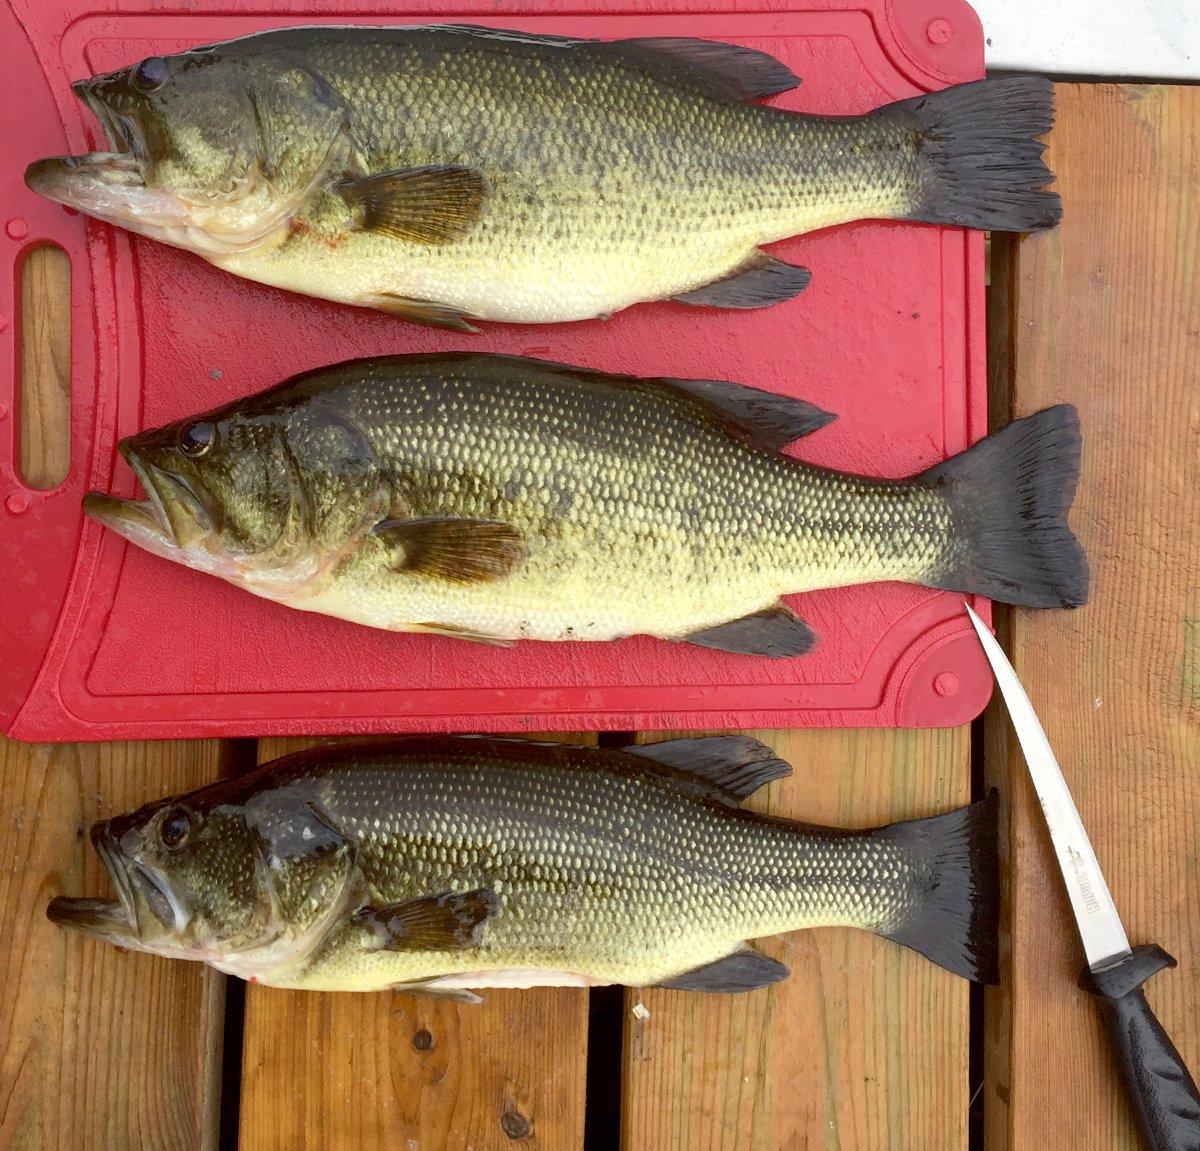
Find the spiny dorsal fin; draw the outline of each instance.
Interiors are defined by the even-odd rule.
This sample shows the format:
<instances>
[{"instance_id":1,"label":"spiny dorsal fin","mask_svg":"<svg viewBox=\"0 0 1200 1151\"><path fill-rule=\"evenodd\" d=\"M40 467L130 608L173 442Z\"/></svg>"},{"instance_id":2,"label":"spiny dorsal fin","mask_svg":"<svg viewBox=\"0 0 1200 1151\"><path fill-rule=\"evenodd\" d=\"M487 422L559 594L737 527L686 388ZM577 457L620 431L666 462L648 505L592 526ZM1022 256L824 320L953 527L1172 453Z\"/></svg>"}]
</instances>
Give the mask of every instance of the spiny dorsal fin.
<instances>
[{"instance_id":1,"label":"spiny dorsal fin","mask_svg":"<svg viewBox=\"0 0 1200 1151\"><path fill-rule=\"evenodd\" d=\"M435 895L381 906L368 906L355 913L353 920L368 932L379 949L394 951L431 951L462 950L474 945L481 924L498 910L499 900L493 891L478 889L464 893L443 892Z\"/></svg>"},{"instance_id":2,"label":"spiny dorsal fin","mask_svg":"<svg viewBox=\"0 0 1200 1151\"><path fill-rule=\"evenodd\" d=\"M487 582L507 576L526 556L527 548L522 534L508 523L464 518L424 518L407 520L386 520L375 526L374 534L396 552L390 562L394 570L419 573L459 584Z\"/></svg>"},{"instance_id":3,"label":"spiny dorsal fin","mask_svg":"<svg viewBox=\"0 0 1200 1151\"><path fill-rule=\"evenodd\" d=\"M732 954L662 982L659 986L676 989L726 993L736 993L758 989L778 982L787 977L789 970L784 964L768 957L748 946L744 946Z\"/></svg>"},{"instance_id":4,"label":"spiny dorsal fin","mask_svg":"<svg viewBox=\"0 0 1200 1151\"><path fill-rule=\"evenodd\" d=\"M779 94L799 86L801 81L787 66L769 54L739 45L686 37L630 38L603 46L626 58L630 66L653 74L660 73L668 80L673 78L731 101L750 101Z\"/></svg>"},{"instance_id":5,"label":"spiny dorsal fin","mask_svg":"<svg viewBox=\"0 0 1200 1151\"><path fill-rule=\"evenodd\" d=\"M417 168L393 170L343 181L336 188L348 205L361 211L360 227L407 241L432 245L446 244L465 235L479 218L486 190L484 176L477 169L452 166L429 166Z\"/></svg>"},{"instance_id":6,"label":"spiny dorsal fin","mask_svg":"<svg viewBox=\"0 0 1200 1151\"><path fill-rule=\"evenodd\" d=\"M687 393L718 409L757 443L767 448L776 450L825 426L837 418L834 414L805 401L730 382L707 380L664 379L663 384Z\"/></svg>"},{"instance_id":7,"label":"spiny dorsal fin","mask_svg":"<svg viewBox=\"0 0 1200 1151\"><path fill-rule=\"evenodd\" d=\"M695 777L724 802L734 807L765 783L791 775L791 766L778 758L770 748L749 736L733 735L675 739L651 744L628 746L626 751Z\"/></svg>"}]
</instances>

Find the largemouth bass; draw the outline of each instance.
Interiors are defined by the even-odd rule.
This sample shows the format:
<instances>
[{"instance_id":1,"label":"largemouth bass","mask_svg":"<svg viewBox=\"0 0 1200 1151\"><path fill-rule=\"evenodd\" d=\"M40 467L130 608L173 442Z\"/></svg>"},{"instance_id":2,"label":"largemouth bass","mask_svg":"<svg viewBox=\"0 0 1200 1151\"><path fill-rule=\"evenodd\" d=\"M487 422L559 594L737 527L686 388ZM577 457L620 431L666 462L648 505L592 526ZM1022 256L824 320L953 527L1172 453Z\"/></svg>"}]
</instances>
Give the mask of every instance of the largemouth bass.
<instances>
[{"instance_id":1,"label":"largemouth bass","mask_svg":"<svg viewBox=\"0 0 1200 1151\"><path fill-rule=\"evenodd\" d=\"M817 925L854 925L908 945L960 976L994 981L998 940L995 800L936 817L858 833L810 826L740 810L739 799L791 769L753 738L731 735L611 750L497 739L427 738L301 752L179 798L168 798L95 826L91 835L118 893L115 901L58 897L48 907L51 920L125 947L209 963L225 972L277 986L327 990L409 989L462 996L479 987L626 983L717 991L744 991L781 980L788 969L748 946L748 940Z\"/></svg>"},{"instance_id":2,"label":"largemouth bass","mask_svg":"<svg viewBox=\"0 0 1200 1151\"><path fill-rule=\"evenodd\" d=\"M1061 212L1036 138L1052 124L1052 87L1041 78L997 78L905 100L860 117L816 118L752 103L800 82L783 64L759 52L729 44L674 38L599 42L456 26L285 28L160 58L76 83L75 91L101 121L111 151L38 161L25 174L30 188L83 212L197 253L237 275L314 296L391 311L410 319L469 330L474 319L530 323L601 317L640 301L668 299L720 307L761 307L801 292L810 274L765 255L758 246L802 232L860 218L894 218L1019 232L1052 226Z\"/></svg>"},{"instance_id":3,"label":"largemouth bass","mask_svg":"<svg viewBox=\"0 0 1200 1151\"><path fill-rule=\"evenodd\" d=\"M824 470L783 455L782 445L827 423L832 416L804 402L720 381L636 379L487 353L365 359L315 371L224 408L122 441L120 448L149 497L133 501L90 492L83 503L88 514L146 549L281 603L384 629L440 633L487 641L606 640L641 633L737 652L788 657L809 650L814 634L779 598L787 593L880 580L907 580L1033 606L1070 606L1086 601L1087 563L1065 520L1076 483L1080 442L1075 409L1057 406L1015 423L961 455L907 481L876 480Z\"/></svg>"}]
</instances>

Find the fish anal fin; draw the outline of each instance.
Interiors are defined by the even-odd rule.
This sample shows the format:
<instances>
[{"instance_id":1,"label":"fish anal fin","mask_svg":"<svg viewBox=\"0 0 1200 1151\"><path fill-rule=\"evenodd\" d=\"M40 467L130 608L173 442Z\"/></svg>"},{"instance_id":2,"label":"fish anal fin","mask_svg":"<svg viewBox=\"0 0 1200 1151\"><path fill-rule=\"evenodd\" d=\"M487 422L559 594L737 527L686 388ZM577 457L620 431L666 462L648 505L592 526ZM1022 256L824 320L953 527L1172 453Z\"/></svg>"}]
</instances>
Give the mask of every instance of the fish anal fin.
<instances>
[{"instance_id":1,"label":"fish anal fin","mask_svg":"<svg viewBox=\"0 0 1200 1151\"><path fill-rule=\"evenodd\" d=\"M745 945L727 956L664 981L659 986L675 989L722 993L736 993L754 990L774 984L787 977L789 970L787 966Z\"/></svg>"},{"instance_id":2,"label":"fish anal fin","mask_svg":"<svg viewBox=\"0 0 1200 1151\"><path fill-rule=\"evenodd\" d=\"M791 775L791 766L775 755L771 748L751 737L742 735L672 739L656 743L626 747L626 751L697 778L719 795L720 799L735 805L768 782Z\"/></svg>"},{"instance_id":3,"label":"fish anal fin","mask_svg":"<svg viewBox=\"0 0 1200 1151\"><path fill-rule=\"evenodd\" d=\"M760 251L744 264L723 278L673 297L677 302L695 306L736 309L755 309L770 306L791 299L805 289L811 280L809 269L785 263Z\"/></svg>"},{"instance_id":4,"label":"fish anal fin","mask_svg":"<svg viewBox=\"0 0 1200 1151\"><path fill-rule=\"evenodd\" d=\"M472 168L453 166L428 166L416 168L392 170L341 181L336 189L348 205L360 213L360 228L417 244L442 245L460 239L468 233L479 218L486 194L486 181L481 172Z\"/></svg>"},{"instance_id":5,"label":"fish anal fin","mask_svg":"<svg viewBox=\"0 0 1200 1151\"><path fill-rule=\"evenodd\" d=\"M467 584L494 581L508 575L528 554L523 534L505 522L464 518L441 518L431 517L402 520L383 520L372 530L393 552L390 563L394 570L423 574L455 584Z\"/></svg>"},{"instance_id":6,"label":"fish anal fin","mask_svg":"<svg viewBox=\"0 0 1200 1151\"><path fill-rule=\"evenodd\" d=\"M781 602L761 611L681 637L684 642L726 652L775 658L786 658L806 654L816 643L816 634L792 610Z\"/></svg>"},{"instance_id":7,"label":"fish anal fin","mask_svg":"<svg viewBox=\"0 0 1200 1151\"><path fill-rule=\"evenodd\" d=\"M718 409L762 446L778 450L794 440L813 433L836 419L836 415L803 400L729 382L709 380L670 379L662 381L670 387L687 392L694 397Z\"/></svg>"},{"instance_id":8,"label":"fish anal fin","mask_svg":"<svg viewBox=\"0 0 1200 1151\"><path fill-rule=\"evenodd\" d=\"M675 79L731 101L751 101L793 89L801 83L799 77L783 63L769 54L743 46L714 41L682 37L636 38L614 42L603 47L627 58L631 66L661 75L664 80Z\"/></svg>"},{"instance_id":9,"label":"fish anal fin","mask_svg":"<svg viewBox=\"0 0 1200 1151\"><path fill-rule=\"evenodd\" d=\"M382 311L417 324L468 333L476 333L479 329L473 325L466 314L450 306L435 302L404 297L384 291L359 296L354 302L360 306Z\"/></svg>"},{"instance_id":10,"label":"fish anal fin","mask_svg":"<svg viewBox=\"0 0 1200 1151\"><path fill-rule=\"evenodd\" d=\"M355 923L366 930L378 949L392 951L448 951L468 949L475 944L479 927L498 910L498 898L487 888L462 893L444 892L398 903L364 907L353 915Z\"/></svg>"}]
</instances>

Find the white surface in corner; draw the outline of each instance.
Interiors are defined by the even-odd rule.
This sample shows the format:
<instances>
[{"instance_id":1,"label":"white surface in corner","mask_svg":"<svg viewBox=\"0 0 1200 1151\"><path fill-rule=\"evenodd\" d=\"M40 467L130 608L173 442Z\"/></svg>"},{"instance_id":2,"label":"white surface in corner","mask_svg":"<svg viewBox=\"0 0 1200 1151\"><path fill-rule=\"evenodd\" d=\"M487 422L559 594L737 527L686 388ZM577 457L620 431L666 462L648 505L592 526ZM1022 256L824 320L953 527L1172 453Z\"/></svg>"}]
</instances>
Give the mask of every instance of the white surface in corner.
<instances>
[{"instance_id":1,"label":"white surface in corner","mask_svg":"<svg viewBox=\"0 0 1200 1151\"><path fill-rule=\"evenodd\" d=\"M985 56L988 68L1085 75L1111 75L1171 80L1200 80L1200 0L1025 0L970 0L983 22L986 41Z\"/></svg>"}]
</instances>

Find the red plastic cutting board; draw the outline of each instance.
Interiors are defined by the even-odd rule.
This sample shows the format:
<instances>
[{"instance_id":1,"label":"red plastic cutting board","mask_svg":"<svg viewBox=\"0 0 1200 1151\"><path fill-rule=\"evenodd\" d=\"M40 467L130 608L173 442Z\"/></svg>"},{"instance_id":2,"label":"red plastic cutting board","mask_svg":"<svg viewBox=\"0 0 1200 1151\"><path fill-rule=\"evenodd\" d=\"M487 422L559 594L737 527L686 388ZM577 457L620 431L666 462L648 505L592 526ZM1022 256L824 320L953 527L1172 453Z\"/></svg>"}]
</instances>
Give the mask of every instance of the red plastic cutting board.
<instances>
[{"instance_id":1,"label":"red plastic cutting board","mask_svg":"<svg viewBox=\"0 0 1200 1151\"><path fill-rule=\"evenodd\" d=\"M13 736L33 740L395 731L958 724L975 717L990 694L991 678L956 595L892 584L805 595L794 602L821 638L812 656L784 661L740 657L641 637L610 644L522 644L502 650L439 637L389 634L288 610L138 550L80 516L80 496L91 487L131 496L135 480L114 452L117 438L260 389L292 373L349 357L464 347L533 355L627 373L728 379L805 397L842 417L795 449L813 462L884 476L904 476L960 451L984 433L986 421L982 235L926 226L862 222L778 244L780 257L812 268L812 286L787 304L755 312L703 310L670 304L636 306L608 321L544 327L490 326L478 336L434 332L386 316L291 295L234 278L192 256L69 213L24 188L22 170L36 157L103 146L97 124L69 91L69 81L164 53L287 23L456 21L587 37L690 36L736 41L777 55L804 79L779 105L815 113L847 114L982 75L982 33L976 16L961 0L617 0L588 4L424 0L404 6L269 2L248 15L227 0L167 0L152 6L112 0L0 0L0 357L0 587L0 721ZM23 254L46 240L63 246L72 264L72 464L66 482L50 492L30 490L18 475L16 286Z\"/></svg>"}]
</instances>

